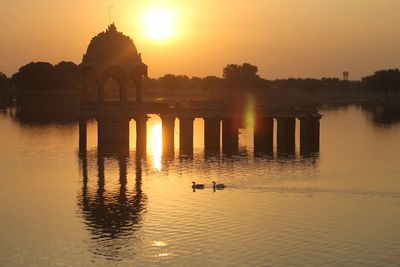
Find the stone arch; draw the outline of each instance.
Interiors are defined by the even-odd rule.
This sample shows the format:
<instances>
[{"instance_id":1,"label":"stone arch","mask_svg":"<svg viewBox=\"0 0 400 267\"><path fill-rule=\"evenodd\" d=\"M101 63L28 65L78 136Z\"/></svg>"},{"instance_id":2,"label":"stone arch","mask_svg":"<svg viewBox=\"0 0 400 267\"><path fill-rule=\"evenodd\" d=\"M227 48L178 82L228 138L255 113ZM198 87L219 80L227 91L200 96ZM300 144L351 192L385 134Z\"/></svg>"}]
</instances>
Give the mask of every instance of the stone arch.
<instances>
[{"instance_id":1,"label":"stone arch","mask_svg":"<svg viewBox=\"0 0 400 267\"><path fill-rule=\"evenodd\" d=\"M106 67L101 76L101 83L104 87L104 85L109 78L113 79L118 83L120 92L119 93L120 103L125 104L127 101L127 78L124 70L119 66L115 65L111 65L111 66Z\"/></svg>"},{"instance_id":2,"label":"stone arch","mask_svg":"<svg viewBox=\"0 0 400 267\"><path fill-rule=\"evenodd\" d=\"M143 78L148 76L148 68L146 64L142 63L139 63L137 64L131 68L130 76L136 88L136 102L140 104L142 103L142 90Z\"/></svg>"}]
</instances>

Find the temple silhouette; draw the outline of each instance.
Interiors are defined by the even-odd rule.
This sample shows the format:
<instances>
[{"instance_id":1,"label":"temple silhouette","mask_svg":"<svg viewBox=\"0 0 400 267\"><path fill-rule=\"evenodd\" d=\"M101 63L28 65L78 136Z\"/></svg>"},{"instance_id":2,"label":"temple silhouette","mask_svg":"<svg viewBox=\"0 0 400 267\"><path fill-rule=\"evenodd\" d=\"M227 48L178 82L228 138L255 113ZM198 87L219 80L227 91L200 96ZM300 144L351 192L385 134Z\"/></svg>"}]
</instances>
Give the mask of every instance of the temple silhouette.
<instances>
[{"instance_id":1,"label":"temple silhouette","mask_svg":"<svg viewBox=\"0 0 400 267\"><path fill-rule=\"evenodd\" d=\"M162 123L163 156L174 156L174 139L175 119L179 118L179 144L181 154L193 154L193 122L195 118L204 118L205 153L210 154L220 153L222 142L222 153L227 154L234 154L238 153L239 128L243 127L246 114L246 103L216 102L211 101L204 103L191 102L178 104L146 102L142 100L142 89L143 79L147 74L147 65L142 62L141 55L137 50L131 38L117 31L115 25L111 24L106 31L99 34L92 39L83 58L81 66L81 75L83 84L80 113L79 128L79 148L82 153L86 151L86 124L89 119L96 119L98 123L98 150L102 153L129 153L129 121L133 118L136 122L136 152L140 154L146 153L146 123L148 114L155 114L161 117ZM317 111L316 107L292 106L281 104L279 105L256 105L251 112L255 121L254 132L254 151L269 154L273 153L274 127L273 119L277 121L277 146L278 154L295 154L295 133L296 117L300 120L300 149L302 153L319 152L320 120L322 116ZM106 101L104 95L104 86L109 79L115 80L119 88L119 97L117 101ZM136 92L135 99L128 99L127 87L134 86ZM95 91L97 97L89 99L89 90Z\"/></svg>"}]
</instances>

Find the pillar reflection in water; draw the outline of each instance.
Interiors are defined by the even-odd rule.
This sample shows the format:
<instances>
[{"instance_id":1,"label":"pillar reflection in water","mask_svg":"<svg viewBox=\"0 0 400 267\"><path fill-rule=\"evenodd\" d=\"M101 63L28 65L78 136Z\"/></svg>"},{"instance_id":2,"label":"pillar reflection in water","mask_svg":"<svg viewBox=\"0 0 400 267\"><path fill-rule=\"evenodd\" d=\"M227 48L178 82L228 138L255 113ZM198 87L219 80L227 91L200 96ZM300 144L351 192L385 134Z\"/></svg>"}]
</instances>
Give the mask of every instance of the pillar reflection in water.
<instances>
[{"instance_id":1,"label":"pillar reflection in water","mask_svg":"<svg viewBox=\"0 0 400 267\"><path fill-rule=\"evenodd\" d=\"M81 193L78 197L78 207L93 241L95 239L94 250L94 254L103 256L114 259L118 257L119 251L121 247L118 241L125 242L129 242L126 238L131 236L139 229L147 199L146 195L142 191L142 173L141 158L137 156L136 161L135 187L133 189L127 188L128 180L130 177L127 171L127 165L129 158L122 154L113 158L107 158L107 160L118 160L119 178L119 189L106 189L107 180L105 176L105 157L97 153L97 188L90 188L88 183L90 178L88 175L88 161L93 163L96 162L95 154L89 154L90 156L80 154L80 164L82 169L83 183Z\"/></svg>"}]
</instances>

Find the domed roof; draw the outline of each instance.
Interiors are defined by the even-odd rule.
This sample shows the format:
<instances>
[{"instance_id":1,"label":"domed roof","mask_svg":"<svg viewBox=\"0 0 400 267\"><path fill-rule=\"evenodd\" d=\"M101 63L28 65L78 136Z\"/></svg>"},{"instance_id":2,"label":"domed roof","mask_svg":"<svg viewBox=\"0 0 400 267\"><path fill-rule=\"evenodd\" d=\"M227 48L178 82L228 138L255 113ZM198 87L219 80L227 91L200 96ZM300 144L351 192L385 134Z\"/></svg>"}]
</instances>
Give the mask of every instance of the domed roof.
<instances>
[{"instance_id":1,"label":"domed roof","mask_svg":"<svg viewBox=\"0 0 400 267\"><path fill-rule=\"evenodd\" d=\"M118 32L114 24L111 24L105 32L102 32L93 37L87 49L86 54L83 55L82 66L89 66L100 72L104 70L107 66L114 65L121 66L125 71L129 72L130 69L139 63L141 63L141 57L138 53L135 45L132 39L121 32Z\"/></svg>"}]
</instances>

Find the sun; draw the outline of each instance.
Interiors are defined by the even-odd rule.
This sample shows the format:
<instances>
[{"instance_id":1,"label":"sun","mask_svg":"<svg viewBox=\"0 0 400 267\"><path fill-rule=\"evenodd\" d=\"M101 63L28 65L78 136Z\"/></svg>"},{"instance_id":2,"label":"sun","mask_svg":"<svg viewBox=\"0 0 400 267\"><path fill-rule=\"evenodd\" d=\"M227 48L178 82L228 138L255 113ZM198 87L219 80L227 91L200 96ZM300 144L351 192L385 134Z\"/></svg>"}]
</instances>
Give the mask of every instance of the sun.
<instances>
[{"instance_id":1,"label":"sun","mask_svg":"<svg viewBox=\"0 0 400 267\"><path fill-rule=\"evenodd\" d=\"M172 27L173 29L173 24L174 22L172 13L170 11L163 9L156 9L158 10L153 10L148 13L145 19L145 23L147 30L147 35L152 38L160 40L168 38L172 35L173 32Z\"/></svg>"}]
</instances>

